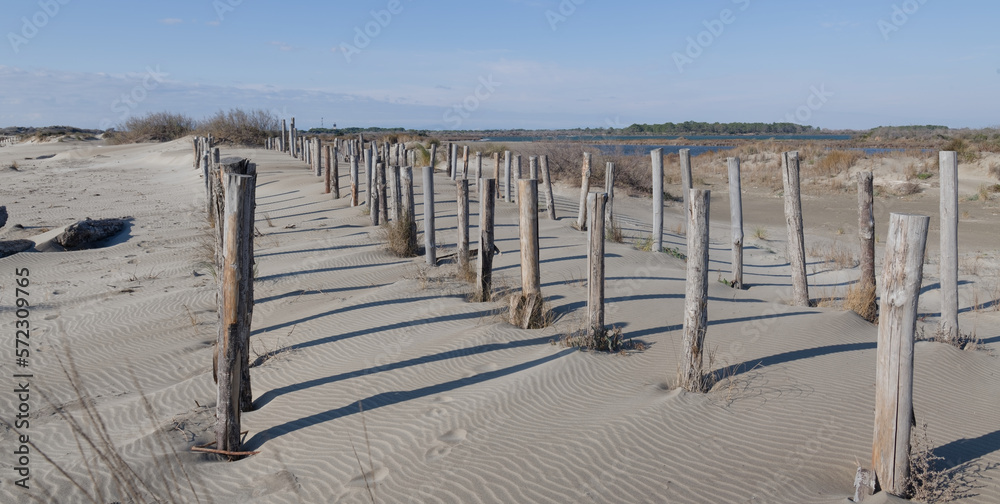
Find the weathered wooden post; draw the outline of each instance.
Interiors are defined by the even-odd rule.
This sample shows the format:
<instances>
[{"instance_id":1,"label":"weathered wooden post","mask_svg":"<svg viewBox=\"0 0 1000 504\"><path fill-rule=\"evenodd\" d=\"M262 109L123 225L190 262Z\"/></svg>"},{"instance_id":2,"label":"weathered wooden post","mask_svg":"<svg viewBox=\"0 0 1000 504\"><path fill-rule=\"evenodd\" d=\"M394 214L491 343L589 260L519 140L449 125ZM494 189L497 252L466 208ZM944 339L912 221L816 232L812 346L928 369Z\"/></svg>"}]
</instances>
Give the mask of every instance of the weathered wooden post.
<instances>
[{"instance_id":1,"label":"weathered wooden post","mask_svg":"<svg viewBox=\"0 0 1000 504\"><path fill-rule=\"evenodd\" d=\"M651 250L654 252L661 252L663 248L662 244L663 232L663 152L662 148L658 148L651 151L652 169L652 188L653 208L652 243ZM687 213L684 218L687 219Z\"/></svg>"},{"instance_id":2,"label":"weathered wooden post","mask_svg":"<svg viewBox=\"0 0 1000 504\"><path fill-rule=\"evenodd\" d=\"M287 152L288 146L289 145L288 138L289 134L286 119L282 119L282 126L281 137L279 143L281 152Z\"/></svg>"},{"instance_id":3,"label":"weathered wooden post","mask_svg":"<svg viewBox=\"0 0 1000 504\"><path fill-rule=\"evenodd\" d=\"M311 160L314 166L316 176L321 177L323 173L322 169L323 167L321 163L322 158L321 154L322 150L322 140L318 137L312 140L313 147L312 154L312 158Z\"/></svg>"},{"instance_id":4,"label":"weathered wooden post","mask_svg":"<svg viewBox=\"0 0 1000 504\"><path fill-rule=\"evenodd\" d=\"M466 274L469 270L469 186L467 178L457 179L456 185L457 189L457 214L458 222L457 231L458 235L457 242L457 260L460 274Z\"/></svg>"},{"instance_id":5,"label":"weathered wooden post","mask_svg":"<svg viewBox=\"0 0 1000 504\"><path fill-rule=\"evenodd\" d=\"M435 238L435 219L434 180L434 176L433 155L431 166L424 167L423 172L424 232L425 255L428 266L437 266ZM432 154L435 148L432 144Z\"/></svg>"},{"instance_id":6,"label":"weathered wooden post","mask_svg":"<svg viewBox=\"0 0 1000 504\"><path fill-rule=\"evenodd\" d=\"M199 137L193 137L193 168L197 169L200 168L200 164L201 158L200 152Z\"/></svg>"},{"instance_id":7,"label":"weathered wooden post","mask_svg":"<svg viewBox=\"0 0 1000 504\"><path fill-rule=\"evenodd\" d=\"M218 386L216 436L217 449L226 452L240 452L240 412L250 410L252 399L249 380L248 346L253 306L253 247L256 165L240 158L228 158L221 162L225 180L223 259L219 302L221 314L217 343L218 364L217 369ZM232 460L239 455L229 455Z\"/></svg>"},{"instance_id":8,"label":"weathered wooden post","mask_svg":"<svg viewBox=\"0 0 1000 504\"><path fill-rule=\"evenodd\" d=\"M792 304L798 306L810 306L808 291L802 212L801 207L799 169L799 159L797 150L783 153L782 171L784 188L784 207L788 238L787 253L791 269L793 292Z\"/></svg>"},{"instance_id":9,"label":"weathered wooden post","mask_svg":"<svg viewBox=\"0 0 1000 504\"><path fill-rule=\"evenodd\" d=\"M463 161L462 178L468 179L469 163L469 148L466 144L463 148Z\"/></svg>"},{"instance_id":10,"label":"weathered wooden post","mask_svg":"<svg viewBox=\"0 0 1000 504\"><path fill-rule=\"evenodd\" d=\"M497 181L496 185L497 191L496 196L497 198L501 197L501 185L502 175L500 167L500 155L498 151L493 154L494 170L493 178Z\"/></svg>"},{"instance_id":11,"label":"weathered wooden post","mask_svg":"<svg viewBox=\"0 0 1000 504\"><path fill-rule=\"evenodd\" d=\"M586 203L589 192L589 188L591 173L591 153L584 153L584 160L581 173L581 182L580 203L578 209L578 218L576 224L577 229L582 230L586 230L587 207Z\"/></svg>"},{"instance_id":12,"label":"weathered wooden post","mask_svg":"<svg viewBox=\"0 0 1000 504\"><path fill-rule=\"evenodd\" d=\"M877 312L875 265L875 223L873 209L874 204L873 187L873 173L868 171L858 173L859 236L860 248L860 265L861 275L859 281L859 287L864 295L864 299L870 299L870 304L866 310L873 318Z\"/></svg>"},{"instance_id":13,"label":"weathered wooden post","mask_svg":"<svg viewBox=\"0 0 1000 504\"><path fill-rule=\"evenodd\" d=\"M538 167L538 156L529 156L529 179L539 180Z\"/></svg>"},{"instance_id":14,"label":"weathered wooden post","mask_svg":"<svg viewBox=\"0 0 1000 504\"><path fill-rule=\"evenodd\" d=\"M298 138L297 133L295 126L295 119L293 116L290 121L289 134L290 153L293 158L298 156L296 151Z\"/></svg>"},{"instance_id":15,"label":"weathered wooden post","mask_svg":"<svg viewBox=\"0 0 1000 504\"><path fill-rule=\"evenodd\" d=\"M339 149L335 146L333 150L332 171L331 175L332 183L332 193L334 199L340 199L341 196L339 180L340 182L339 165Z\"/></svg>"},{"instance_id":16,"label":"weathered wooden post","mask_svg":"<svg viewBox=\"0 0 1000 504\"><path fill-rule=\"evenodd\" d=\"M604 267L605 241L605 208L608 198L606 193L592 193L588 199L589 212L591 216L588 236L589 240L588 257L589 272L588 287L588 336L595 342L599 350L614 350L606 337L604 310L605 298L605 271Z\"/></svg>"},{"instance_id":17,"label":"weathered wooden post","mask_svg":"<svg viewBox=\"0 0 1000 504\"><path fill-rule=\"evenodd\" d=\"M415 209L413 179L413 168L410 166L401 167L402 203L402 215L401 224L407 227L407 236L408 250L413 251L415 255L417 249L417 233L415 217Z\"/></svg>"},{"instance_id":18,"label":"weathered wooden post","mask_svg":"<svg viewBox=\"0 0 1000 504\"><path fill-rule=\"evenodd\" d=\"M211 169L208 154L204 154L199 161L198 165L200 166L204 180L206 191L206 208L209 226L213 228L216 226L215 212L213 211L215 204L213 197L213 184L212 177L216 175Z\"/></svg>"},{"instance_id":19,"label":"weathered wooden post","mask_svg":"<svg viewBox=\"0 0 1000 504\"><path fill-rule=\"evenodd\" d=\"M494 252L494 228L495 192L496 179L488 178L481 181L483 185L479 205L479 229L480 233L478 247L477 274L475 300L479 302L487 302L491 300L492 294L492 268Z\"/></svg>"},{"instance_id":20,"label":"weathered wooden post","mask_svg":"<svg viewBox=\"0 0 1000 504\"><path fill-rule=\"evenodd\" d=\"M359 205L359 166L358 157L355 155L351 156L350 165L351 195L351 201L350 206L355 207Z\"/></svg>"},{"instance_id":21,"label":"weathered wooden post","mask_svg":"<svg viewBox=\"0 0 1000 504\"><path fill-rule=\"evenodd\" d=\"M896 495L904 495L909 483L911 426L914 421L912 398L913 376L913 355L918 301L922 279L923 260L930 217L892 213L890 218L881 288L877 352L876 389L876 405L872 462L877 481L883 490Z\"/></svg>"},{"instance_id":22,"label":"weathered wooden post","mask_svg":"<svg viewBox=\"0 0 1000 504\"><path fill-rule=\"evenodd\" d=\"M729 179L729 190L731 218L732 264L732 275L731 286L737 289L743 289L743 245L744 239L742 205L741 184L741 172L740 159L736 157L731 157L727 159Z\"/></svg>"},{"instance_id":23,"label":"weathered wooden post","mask_svg":"<svg viewBox=\"0 0 1000 504\"><path fill-rule=\"evenodd\" d=\"M939 153L940 179L940 278L942 306L939 333L946 341L955 342L960 337L958 315L958 164L957 151L944 151Z\"/></svg>"},{"instance_id":24,"label":"weathered wooden post","mask_svg":"<svg viewBox=\"0 0 1000 504\"><path fill-rule=\"evenodd\" d=\"M324 183L324 193L329 195L332 191L332 158L334 149L329 145L324 146L325 150L324 156L325 160Z\"/></svg>"},{"instance_id":25,"label":"weathered wooden post","mask_svg":"<svg viewBox=\"0 0 1000 504\"><path fill-rule=\"evenodd\" d=\"M376 168L377 172L378 198L378 210L380 222L384 225L389 223L388 208L388 202L389 196L387 190L387 185L385 163L378 163Z\"/></svg>"},{"instance_id":26,"label":"weathered wooden post","mask_svg":"<svg viewBox=\"0 0 1000 504\"><path fill-rule=\"evenodd\" d=\"M397 222L401 219L402 213L401 205L402 205L401 189L400 172L400 168L397 164L391 167L389 184L391 185L390 190L392 206L391 213L391 217L393 221Z\"/></svg>"},{"instance_id":27,"label":"weathered wooden post","mask_svg":"<svg viewBox=\"0 0 1000 504\"><path fill-rule=\"evenodd\" d=\"M504 196L505 202L512 202L511 185L511 170L512 166L511 153L510 151L505 151L504 156Z\"/></svg>"},{"instance_id":28,"label":"weathered wooden post","mask_svg":"<svg viewBox=\"0 0 1000 504\"><path fill-rule=\"evenodd\" d=\"M479 186L483 177L482 166L482 153L477 151L475 154L475 162L476 164L475 169L475 173L476 187L477 195L481 193Z\"/></svg>"},{"instance_id":29,"label":"weathered wooden post","mask_svg":"<svg viewBox=\"0 0 1000 504\"><path fill-rule=\"evenodd\" d=\"M614 226L613 218L614 200L614 187L616 179L616 166L614 162L607 162L605 173L605 192L607 195L607 201L605 206L606 210L605 214L605 228L610 231Z\"/></svg>"},{"instance_id":30,"label":"weathered wooden post","mask_svg":"<svg viewBox=\"0 0 1000 504\"><path fill-rule=\"evenodd\" d=\"M690 204L689 201L690 190L693 188L691 162L690 149L679 149L679 155L682 185L681 191L683 195L684 212L687 216ZM686 230L687 223L685 219L684 225Z\"/></svg>"},{"instance_id":31,"label":"weathered wooden post","mask_svg":"<svg viewBox=\"0 0 1000 504\"><path fill-rule=\"evenodd\" d=\"M450 175L453 181L457 179L457 167L458 163L457 144L450 143L451 154L450 155L450 160L451 164L450 169Z\"/></svg>"},{"instance_id":32,"label":"weathered wooden post","mask_svg":"<svg viewBox=\"0 0 1000 504\"><path fill-rule=\"evenodd\" d=\"M522 179L518 181L519 221L521 256L521 275L522 291L520 299L512 298L512 308L511 312L515 317L520 315L521 319L516 321L523 329L538 328L542 325L542 307L543 301L540 288L539 251L539 242L537 204L537 181L532 179Z\"/></svg>"},{"instance_id":33,"label":"weathered wooden post","mask_svg":"<svg viewBox=\"0 0 1000 504\"><path fill-rule=\"evenodd\" d=\"M704 342L707 326L708 274L709 254L709 233L710 191L701 189L690 190L688 221L687 246L688 250L682 349L684 349L683 368L679 377L679 385L690 392L704 392L706 387L705 374L703 370Z\"/></svg>"},{"instance_id":34,"label":"weathered wooden post","mask_svg":"<svg viewBox=\"0 0 1000 504\"><path fill-rule=\"evenodd\" d=\"M545 193L547 211L549 220L556 220L554 197L548 163L547 155L542 155L540 158L540 167Z\"/></svg>"}]
</instances>

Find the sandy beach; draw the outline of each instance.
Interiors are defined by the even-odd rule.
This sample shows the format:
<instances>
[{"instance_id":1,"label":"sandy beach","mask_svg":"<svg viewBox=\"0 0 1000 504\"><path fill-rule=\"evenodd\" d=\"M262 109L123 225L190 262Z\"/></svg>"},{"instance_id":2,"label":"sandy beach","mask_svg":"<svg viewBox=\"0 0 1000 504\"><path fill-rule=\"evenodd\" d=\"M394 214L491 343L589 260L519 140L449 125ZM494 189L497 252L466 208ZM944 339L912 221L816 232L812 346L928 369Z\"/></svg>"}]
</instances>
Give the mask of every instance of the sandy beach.
<instances>
[{"instance_id":1,"label":"sandy beach","mask_svg":"<svg viewBox=\"0 0 1000 504\"><path fill-rule=\"evenodd\" d=\"M347 198L332 199L308 165L279 152L222 146L222 155L247 157L258 165L255 254L257 260L250 355L254 410L243 414L244 447L261 453L233 463L189 450L214 440L216 388L211 375L217 317L215 279L206 258L213 239L206 220L202 173L192 168L191 137L165 143L110 146L98 141L24 143L0 149L0 202L11 214L0 240L34 239L35 249L0 259L0 321L8 330L0 347L1 417L11 419L20 406L11 375L17 373L13 333L14 270L30 269L31 385L30 437L63 471L115 501L107 474L90 475L72 430L56 410L82 418L84 410L62 368L71 356L89 404L99 412L114 445L139 476L157 482L174 450L188 476L175 475L184 502L248 503L383 502L616 502L847 503L858 464L870 466L874 416L877 327L837 303L859 275L857 267L834 264L823 252L841 248L857 255L857 197L853 190L803 196L811 308L793 307L781 199L772 191L745 186L745 291L722 284L730 269L728 189L718 166L725 158L694 159L700 186L712 189L708 345L711 370L721 370L719 382L706 394L687 393L674 386L681 356L685 261L669 254L644 252L634 243L651 232L651 199L616 194L615 211L627 239L606 244L607 322L643 348L618 355L583 351L559 342L586 324L587 236L573 228L580 188L556 185L557 221L539 217L542 292L555 319L548 328L525 331L502 320L500 303L469 303L472 285L457 278L454 264L428 268L422 258L398 258L384 249L382 235ZM1000 503L1000 194L985 202L963 198L990 180L985 167L993 158L960 168L960 330L982 340L976 351L920 340L915 347L914 405L918 436L924 431L952 492L967 504ZM919 194L876 199L876 234L883 238L891 211L931 215L917 335L934 333L939 317L937 189L931 179ZM32 488L27 492L13 485L14 457L0 456L0 502L48 501L47 491L63 502L85 502L84 493L34 450L30 464ZM520 283L517 205L497 201L495 284L518 290ZM50 241L62 228L85 218L131 217L126 232L98 248L67 252ZM438 169L436 185L439 257L455 252L456 195L449 177ZM670 202L665 211L665 246L686 252L680 203ZM874 167L877 183L897 176L889 159ZM0 447L8 455L18 446L16 433L0 430ZM416 177L417 227L423 230L422 183ZM473 192L472 223L477 223L478 197ZM895 497L879 495L866 502L895 502ZM882 263L885 243L878 242L875 258Z\"/></svg>"}]
</instances>

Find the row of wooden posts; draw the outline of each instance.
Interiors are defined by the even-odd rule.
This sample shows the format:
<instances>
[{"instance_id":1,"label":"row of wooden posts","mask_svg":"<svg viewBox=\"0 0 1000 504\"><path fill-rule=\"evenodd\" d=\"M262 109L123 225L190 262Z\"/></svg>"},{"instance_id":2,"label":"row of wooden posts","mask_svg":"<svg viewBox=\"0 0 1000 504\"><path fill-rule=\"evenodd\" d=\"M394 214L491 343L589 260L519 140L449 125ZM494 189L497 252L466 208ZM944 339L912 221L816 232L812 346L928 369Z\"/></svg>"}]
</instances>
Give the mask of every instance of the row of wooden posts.
<instances>
[{"instance_id":1,"label":"row of wooden posts","mask_svg":"<svg viewBox=\"0 0 1000 504\"><path fill-rule=\"evenodd\" d=\"M877 403L873 466L881 487L898 493L908 478L909 417L912 410L912 349L928 217L891 214L882 279L879 329ZM359 157L363 162L368 206L373 226L392 221L406 225L415 250L416 237L412 167L417 157L403 145L340 139L324 147L318 138L306 138L297 133L292 119L292 128L267 142L267 148L282 150L310 164L324 181L326 191L339 199L338 159L342 148L351 168L351 206L359 206ZM511 312L524 316L517 324L528 329L541 309L538 236L538 176L544 182L548 217L555 220L555 208L546 156L530 157L528 178L522 178L520 156L504 153L502 190L499 181L500 155L494 154L494 177L485 177L480 152L475 155L474 187L479 193L479 251L477 255L475 296L478 301L490 301L494 244L495 203L498 198L519 203L522 291ZM704 390L707 375L703 367L703 349L708 320L707 310L710 191L691 188L690 151L682 148L680 155L688 254L683 333L683 358L679 385L690 390ZM575 227L588 231L588 329L592 337L604 334L604 243L606 227L613 222L614 164L608 164L605 191L590 192L591 156L585 153L581 176L581 202ZM957 158L953 152L941 152L941 261L942 309L941 330L946 339L957 339ZM792 305L809 306L797 151L781 155L789 261L792 271ZM447 145L448 175L456 182L458 226L456 262L464 269L469 266L469 150L463 146L461 158L456 144ZM859 236L861 248L861 283L875 284L873 191L871 172L859 173ZM739 158L728 159L731 210L732 286L743 289L743 224ZM425 256L429 265L437 265L434 218L434 163L437 145L431 145L429 166L423 167ZM653 190L653 251L662 251L663 221L663 149L654 149L651 155ZM228 320L220 307L220 349L244 351L246 340L230 339ZM228 379L229 397L242 389L244 411L249 407L249 375L241 373L238 380ZM205 152L202 166L215 166L221 178L240 165L206 157L208 151L196 141L196 152ZM220 379L220 420L237 411L237 434L239 405L223 408L224 380ZM239 441L232 442L232 429L224 429L229 440L225 445L217 430L219 450L237 451ZM231 292L249 292L252 312L252 287L219 288L223 307ZM229 249L221 238L223 271L240 269L225 262ZM218 224L226 211L215 202L210 207ZM212 201L220 201L220 191L206 186ZM252 234L244 239L249 243L252 262ZM511 181L517 180L516 197Z\"/></svg>"},{"instance_id":2,"label":"row of wooden posts","mask_svg":"<svg viewBox=\"0 0 1000 504\"><path fill-rule=\"evenodd\" d=\"M6 147L11 146L20 142L21 138L20 136L2 136L0 139L0 147Z\"/></svg>"}]
</instances>

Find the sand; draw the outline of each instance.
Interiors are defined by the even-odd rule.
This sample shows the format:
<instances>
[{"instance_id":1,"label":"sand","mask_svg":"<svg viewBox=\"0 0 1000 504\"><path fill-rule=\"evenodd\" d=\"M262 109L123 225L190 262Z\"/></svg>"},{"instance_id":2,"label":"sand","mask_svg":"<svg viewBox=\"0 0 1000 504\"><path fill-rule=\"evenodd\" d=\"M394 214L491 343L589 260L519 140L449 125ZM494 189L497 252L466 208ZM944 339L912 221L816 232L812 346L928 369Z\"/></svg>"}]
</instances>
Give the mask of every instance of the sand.
<instances>
[{"instance_id":1,"label":"sand","mask_svg":"<svg viewBox=\"0 0 1000 504\"><path fill-rule=\"evenodd\" d=\"M190 139L161 144L107 146L94 142L24 144L0 149L0 201L11 213L0 239L39 237L84 218L133 217L125 235L100 248L75 252L46 247L0 259L0 322L11 328L14 270L31 269L31 439L70 474L94 489L71 431L54 408L79 416L82 410L60 366L70 352L90 402L101 415L117 449L141 477L155 481L170 450L176 450L202 502L371 502L366 478L378 502L848 502L857 461L869 466L873 426L876 326L835 306L791 307L780 198L762 192L745 194L747 291L735 291L714 280L729 277L728 208L724 183L713 186L708 345L714 369L730 370L709 394L691 394L673 388L680 352L685 266L678 257L639 251L630 242L649 229L649 199L617 196L615 210L629 240L607 244L607 322L647 348L624 355L593 354L553 343L585 325L586 235L572 229L579 189L557 187L558 221L540 220L542 291L556 319L550 328L523 331L501 320L498 303L467 303L471 286L454 278L454 265L428 269L421 258L401 259L387 253L362 211L322 193L322 183L305 164L271 151L223 148L223 154L251 157L258 165L255 303L251 351L255 410L242 415L246 448L261 453L233 464L187 450L213 440L215 394L211 366L216 317L214 279L204 249L211 236L205 220L201 172L192 169ZM956 487L970 504L1000 502L1000 324L995 207L983 202L962 225L961 326L983 340L983 351L965 351L925 340L916 344L914 396L916 415ZM807 249L826 250L833 244L856 250L854 193L804 197ZM519 272L516 205L498 202L496 283L517 289ZM859 272L810 258L811 298L841 297ZM83 502L83 493L34 452L30 463L32 496L46 488L65 502ZM444 255L455 250L455 195L441 172L436 178L438 236ZM921 326L932 333L939 308L934 233L920 302ZM918 197L881 199L877 233L884 237L888 211L919 211L937 218L933 189ZM0 370L7 392L0 394L0 417L10 420L19 405L11 387L15 349L9 329L0 350ZM6 484L13 478L15 435L0 431L0 472ZM678 205L667 207L665 245L685 251ZM28 502L21 488L0 484L0 502ZM116 500L106 474L96 475L96 484ZM145 396L156 414L151 420L142 403ZM423 213L417 176L417 215ZM872 502L895 502L882 494ZM18 171L5 168L17 158Z\"/></svg>"}]
</instances>

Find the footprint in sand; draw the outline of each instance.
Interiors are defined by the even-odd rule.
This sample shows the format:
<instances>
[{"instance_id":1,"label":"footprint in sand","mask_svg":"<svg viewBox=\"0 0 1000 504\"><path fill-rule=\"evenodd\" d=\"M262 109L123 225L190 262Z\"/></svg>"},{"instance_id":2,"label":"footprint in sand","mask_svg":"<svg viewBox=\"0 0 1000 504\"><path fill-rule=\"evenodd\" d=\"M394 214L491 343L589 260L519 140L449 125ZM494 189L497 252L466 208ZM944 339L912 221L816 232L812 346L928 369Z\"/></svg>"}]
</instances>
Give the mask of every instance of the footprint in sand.
<instances>
[{"instance_id":1,"label":"footprint in sand","mask_svg":"<svg viewBox=\"0 0 1000 504\"><path fill-rule=\"evenodd\" d=\"M457 444L463 442L467 438L468 432L464 429L458 428L450 431L439 437L439 440L451 444Z\"/></svg>"},{"instance_id":2,"label":"footprint in sand","mask_svg":"<svg viewBox=\"0 0 1000 504\"><path fill-rule=\"evenodd\" d=\"M447 444L440 444L433 447L426 453L425 458L428 462L445 457L451 452L452 447L448 445L456 445L466 440L468 433L465 429L458 428L447 432L437 439Z\"/></svg>"},{"instance_id":3,"label":"footprint in sand","mask_svg":"<svg viewBox=\"0 0 1000 504\"><path fill-rule=\"evenodd\" d=\"M430 461L440 459L448 455L451 451L451 447L446 445L438 445L431 448L425 455L425 460Z\"/></svg>"}]
</instances>

